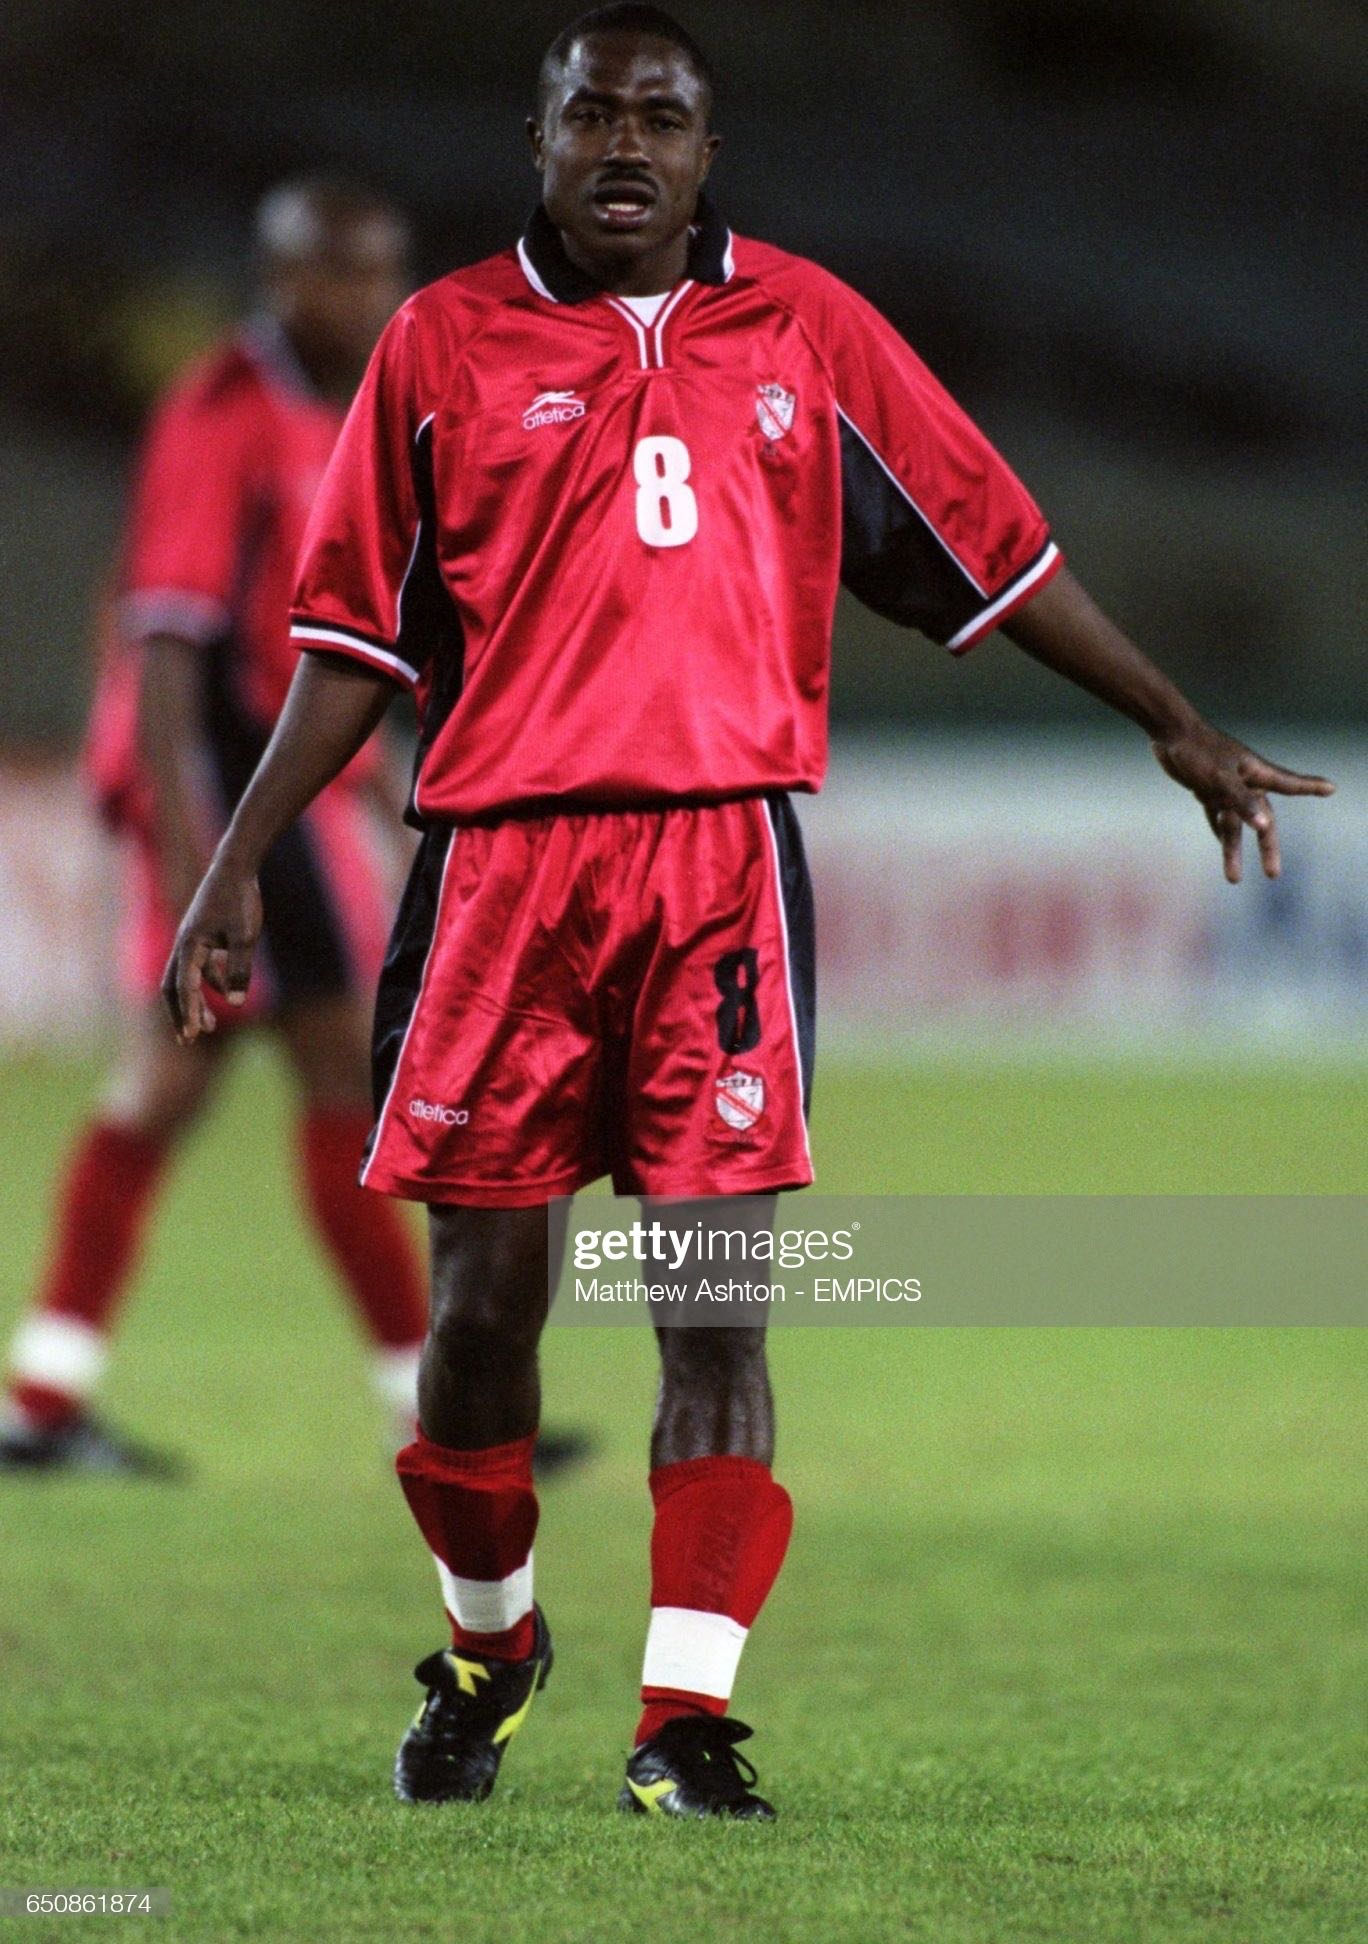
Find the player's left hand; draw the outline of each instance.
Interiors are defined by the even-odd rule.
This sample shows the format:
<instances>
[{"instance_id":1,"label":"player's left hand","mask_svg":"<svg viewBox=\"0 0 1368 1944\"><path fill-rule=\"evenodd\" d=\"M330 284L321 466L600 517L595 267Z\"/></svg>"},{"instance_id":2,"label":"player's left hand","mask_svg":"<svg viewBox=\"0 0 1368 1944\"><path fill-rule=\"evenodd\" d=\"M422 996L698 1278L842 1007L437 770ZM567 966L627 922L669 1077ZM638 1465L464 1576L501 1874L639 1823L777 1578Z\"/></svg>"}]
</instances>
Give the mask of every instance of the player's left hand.
<instances>
[{"instance_id":1,"label":"player's left hand","mask_svg":"<svg viewBox=\"0 0 1368 1944\"><path fill-rule=\"evenodd\" d=\"M1329 797L1334 791L1333 783L1322 777L1292 772L1268 760L1231 737L1203 722L1168 740L1153 743L1155 755L1168 775L1196 795L1222 848L1225 878L1232 884L1241 882L1243 829L1247 824L1255 833L1265 876L1276 879L1282 868L1276 822L1268 797L1269 792L1292 796Z\"/></svg>"}]
</instances>

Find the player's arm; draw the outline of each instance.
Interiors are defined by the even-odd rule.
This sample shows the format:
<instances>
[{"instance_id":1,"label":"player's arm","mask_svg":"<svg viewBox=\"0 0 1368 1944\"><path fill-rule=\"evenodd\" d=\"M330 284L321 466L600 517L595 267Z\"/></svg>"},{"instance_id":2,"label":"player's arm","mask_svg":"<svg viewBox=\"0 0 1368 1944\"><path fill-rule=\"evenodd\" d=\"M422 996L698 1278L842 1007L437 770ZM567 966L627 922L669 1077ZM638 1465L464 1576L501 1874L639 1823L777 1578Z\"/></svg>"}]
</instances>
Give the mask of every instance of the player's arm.
<instances>
[{"instance_id":1,"label":"player's arm","mask_svg":"<svg viewBox=\"0 0 1368 1944\"><path fill-rule=\"evenodd\" d=\"M202 989L206 982L236 1005L245 997L262 920L257 875L268 848L356 754L377 727L396 691L390 677L354 661L309 652L302 655L275 731L181 923L163 981L163 992L180 1038L187 1044L216 1024Z\"/></svg>"},{"instance_id":2,"label":"player's arm","mask_svg":"<svg viewBox=\"0 0 1368 1944\"><path fill-rule=\"evenodd\" d=\"M153 414L139 457L127 514L118 621L122 638L142 652L135 730L138 755L150 786L157 879L165 900L176 916L185 909L212 848L198 754L203 749L204 669L229 632L251 490L251 424L233 387L211 371L198 371L176 386Z\"/></svg>"},{"instance_id":3,"label":"player's arm","mask_svg":"<svg viewBox=\"0 0 1368 1944\"><path fill-rule=\"evenodd\" d=\"M201 647L172 634L156 633L145 640L137 716L137 749L149 782L156 871L160 890L169 910L177 917L187 908L206 866L211 850L194 776L194 754L199 742Z\"/></svg>"},{"instance_id":4,"label":"player's arm","mask_svg":"<svg viewBox=\"0 0 1368 1944\"><path fill-rule=\"evenodd\" d=\"M1328 797L1335 787L1326 779L1285 770L1209 724L1160 669L1100 609L1066 568L1004 622L1002 631L1034 659L1078 684L1143 728L1165 773L1196 795L1222 848L1225 874L1231 883L1240 882L1243 826L1254 829L1265 875L1277 877L1280 867L1278 835L1268 794Z\"/></svg>"},{"instance_id":5,"label":"player's arm","mask_svg":"<svg viewBox=\"0 0 1368 1944\"><path fill-rule=\"evenodd\" d=\"M419 535L421 514L414 474L417 434L423 425L408 306L387 327L358 392L310 513L292 609L292 637L303 651L277 727L181 926L162 989L181 1038L191 1040L214 1024L202 986L206 983L236 1002L245 994L262 917L257 875L267 849L325 786L337 776L377 727L398 687L417 687L426 658L423 628L401 599Z\"/></svg>"},{"instance_id":6,"label":"player's arm","mask_svg":"<svg viewBox=\"0 0 1368 1944\"><path fill-rule=\"evenodd\" d=\"M395 882L396 890L405 880L412 864L418 835L405 821L411 786L411 760L395 734L381 736L382 759L364 779L362 788L381 840L387 873Z\"/></svg>"},{"instance_id":7,"label":"player's arm","mask_svg":"<svg viewBox=\"0 0 1368 1944\"><path fill-rule=\"evenodd\" d=\"M1145 729L1166 772L1198 797L1222 846L1226 876L1239 881L1242 827L1255 829L1265 870L1272 877L1279 869L1277 833L1267 793L1329 796L1329 782L1281 769L1208 724L1163 673L1100 611L1065 567L1040 510L1012 471L886 320L836 280L809 272L803 295L831 363L840 427L843 498L842 579L866 605L961 654L997 628L1048 667L1078 683Z\"/></svg>"}]
</instances>

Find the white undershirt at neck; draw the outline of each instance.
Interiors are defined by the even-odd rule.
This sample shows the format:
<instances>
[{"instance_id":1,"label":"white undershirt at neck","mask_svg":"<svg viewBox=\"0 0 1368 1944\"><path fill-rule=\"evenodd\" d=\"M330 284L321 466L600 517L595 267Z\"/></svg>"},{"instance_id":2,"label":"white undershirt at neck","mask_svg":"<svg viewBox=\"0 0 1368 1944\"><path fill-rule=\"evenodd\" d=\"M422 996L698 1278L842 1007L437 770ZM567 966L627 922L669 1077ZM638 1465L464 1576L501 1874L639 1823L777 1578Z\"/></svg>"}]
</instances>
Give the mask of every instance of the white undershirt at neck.
<instances>
[{"instance_id":1,"label":"white undershirt at neck","mask_svg":"<svg viewBox=\"0 0 1368 1944\"><path fill-rule=\"evenodd\" d=\"M672 293L668 292L644 296L634 295L620 295L616 300L629 307L646 327L650 327Z\"/></svg>"}]
</instances>

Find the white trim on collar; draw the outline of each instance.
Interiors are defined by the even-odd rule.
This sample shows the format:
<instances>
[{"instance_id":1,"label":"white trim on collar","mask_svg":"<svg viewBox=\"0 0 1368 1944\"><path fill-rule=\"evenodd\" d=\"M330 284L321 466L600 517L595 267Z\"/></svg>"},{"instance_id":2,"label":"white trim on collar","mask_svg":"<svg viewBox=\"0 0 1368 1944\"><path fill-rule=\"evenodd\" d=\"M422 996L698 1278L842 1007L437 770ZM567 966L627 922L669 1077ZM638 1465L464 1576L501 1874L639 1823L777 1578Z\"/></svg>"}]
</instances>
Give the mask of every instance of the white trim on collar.
<instances>
[{"instance_id":1,"label":"white trim on collar","mask_svg":"<svg viewBox=\"0 0 1368 1944\"><path fill-rule=\"evenodd\" d=\"M560 302L545 284L537 273L527 250L524 239L520 237L517 243L517 253L520 265L529 283L538 294L549 301L555 303Z\"/></svg>"}]
</instances>

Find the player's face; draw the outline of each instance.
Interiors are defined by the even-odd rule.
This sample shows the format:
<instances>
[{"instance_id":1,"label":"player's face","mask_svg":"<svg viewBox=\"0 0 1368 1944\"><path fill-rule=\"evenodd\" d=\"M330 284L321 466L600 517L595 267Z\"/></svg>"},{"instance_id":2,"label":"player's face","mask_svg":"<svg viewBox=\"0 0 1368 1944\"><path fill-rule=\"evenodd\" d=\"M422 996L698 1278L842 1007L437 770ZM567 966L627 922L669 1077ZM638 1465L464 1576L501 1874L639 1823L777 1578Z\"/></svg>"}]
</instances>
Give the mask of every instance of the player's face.
<instances>
[{"instance_id":1,"label":"player's face","mask_svg":"<svg viewBox=\"0 0 1368 1944\"><path fill-rule=\"evenodd\" d=\"M335 227L308 257L277 272L272 289L273 304L303 354L354 382L360 375L386 322L406 297L408 286L407 239L398 224L378 215Z\"/></svg>"},{"instance_id":2,"label":"player's face","mask_svg":"<svg viewBox=\"0 0 1368 1944\"><path fill-rule=\"evenodd\" d=\"M535 164L543 178L543 201L570 254L583 267L620 283L624 269L667 266L665 287L681 273L685 240L718 140L708 129L708 90L681 49L657 39L628 33L594 37L577 43L541 122L529 125Z\"/></svg>"}]
</instances>

